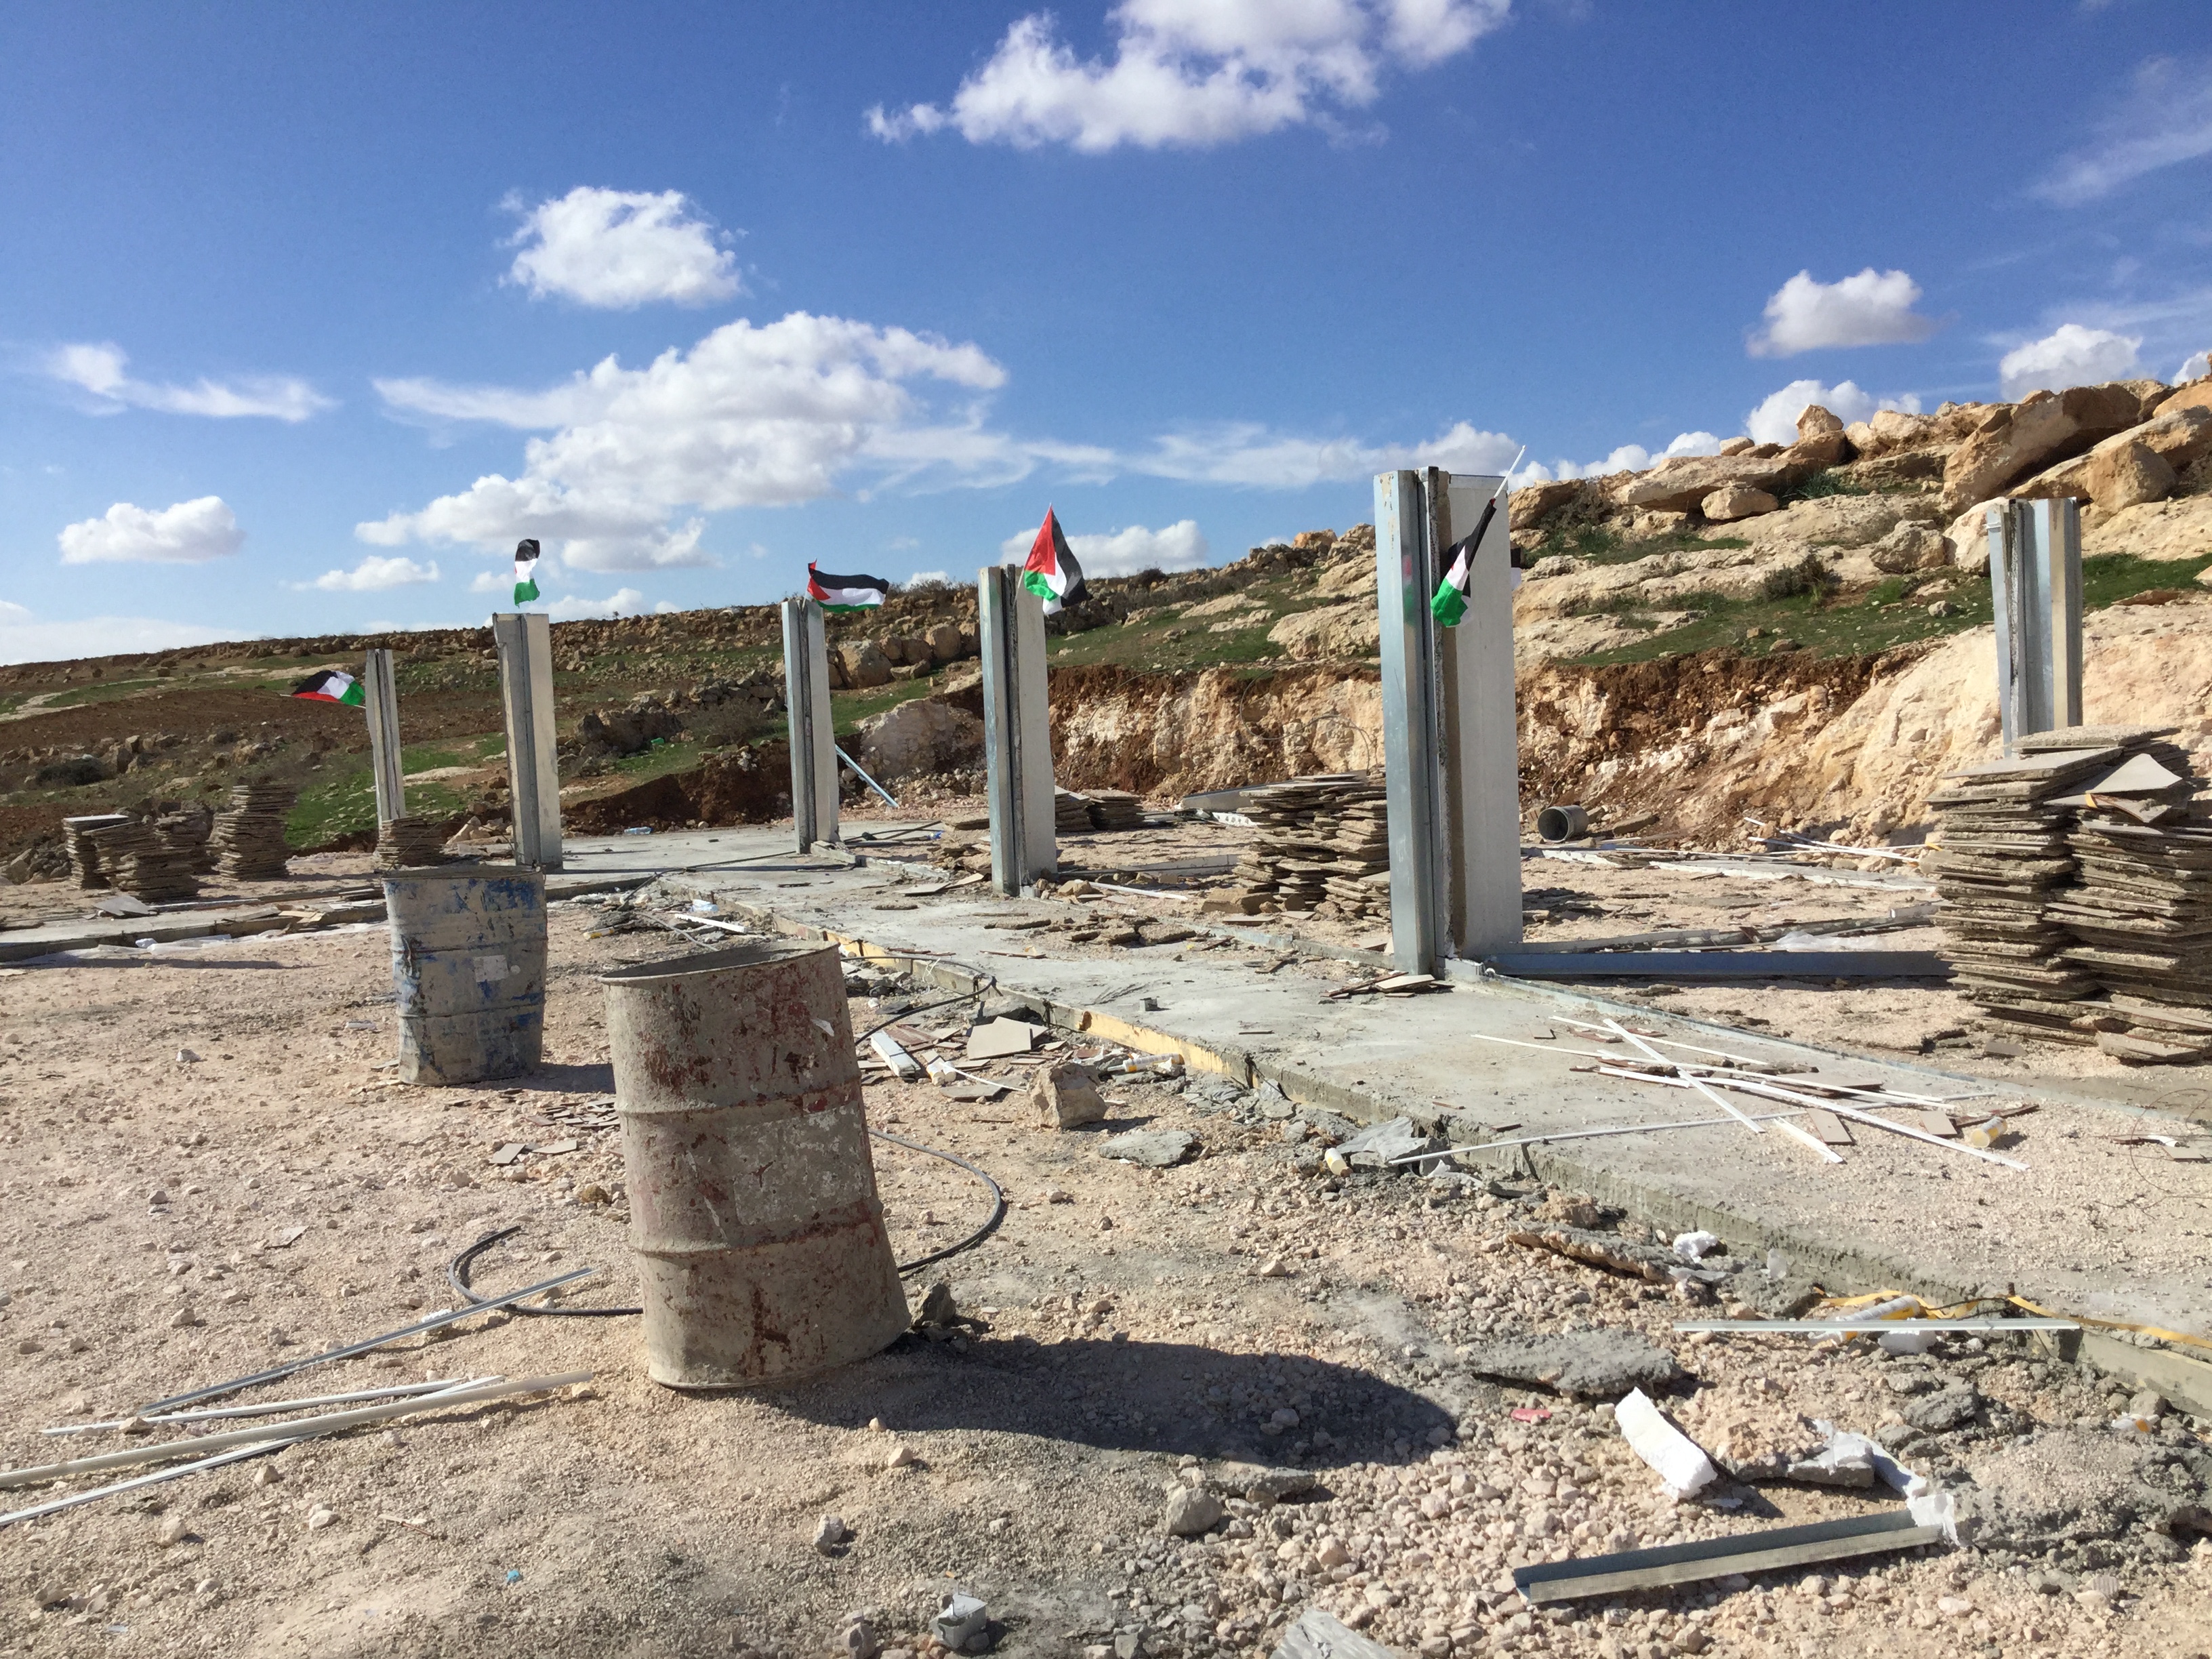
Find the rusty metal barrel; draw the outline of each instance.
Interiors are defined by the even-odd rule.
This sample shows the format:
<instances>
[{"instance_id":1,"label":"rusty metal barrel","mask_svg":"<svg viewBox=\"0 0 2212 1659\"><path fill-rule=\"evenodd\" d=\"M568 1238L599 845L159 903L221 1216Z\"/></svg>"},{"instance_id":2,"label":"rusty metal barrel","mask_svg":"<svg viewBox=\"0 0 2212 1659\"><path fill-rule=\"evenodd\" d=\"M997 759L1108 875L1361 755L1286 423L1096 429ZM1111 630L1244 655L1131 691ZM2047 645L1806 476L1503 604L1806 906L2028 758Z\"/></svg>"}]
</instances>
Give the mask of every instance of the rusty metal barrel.
<instances>
[{"instance_id":1,"label":"rusty metal barrel","mask_svg":"<svg viewBox=\"0 0 2212 1659\"><path fill-rule=\"evenodd\" d=\"M630 1244L641 1278L649 1376L666 1386L722 1389L792 1380L871 1355L906 1329L910 1318L878 1197L842 970L836 946L762 942L617 970L603 977L631 1212Z\"/></svg>"},{"instance_id":2,"label":"rusty metal barrel","mask_svg":"<svg viewBox=\"0 0 2212 1659\"><path fill-rule=\"evenodd\" d=\"M514 866L475 866L462 873L448 869L391 872L382 877L389 914L400 1039L399 1076L406 1083L443 1086L507 1077L537 1070L542 1060L547 936L544 872Z\"/></svg>"}]
</instances>

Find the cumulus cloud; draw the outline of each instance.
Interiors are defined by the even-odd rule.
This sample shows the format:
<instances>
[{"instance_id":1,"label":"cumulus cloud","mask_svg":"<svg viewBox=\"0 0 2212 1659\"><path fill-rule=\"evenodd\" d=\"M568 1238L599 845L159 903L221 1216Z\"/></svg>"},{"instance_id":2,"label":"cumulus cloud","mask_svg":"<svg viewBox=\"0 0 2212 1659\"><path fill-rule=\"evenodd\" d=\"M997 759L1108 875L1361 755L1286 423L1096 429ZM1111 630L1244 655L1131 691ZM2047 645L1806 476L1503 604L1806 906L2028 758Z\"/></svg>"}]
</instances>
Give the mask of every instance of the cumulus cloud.
<instances>
[{"instance_id":1,"label":"cumulus cloud","mask_svg":"<svg viewBox=\"0 0 2212 1659\"><path fill-rule=\"evenodd\" d=\"M63 661L87 656L158 651L204 644L226 637L221 631L202 626L151 618L105 616L66 621L39 619L28 607L0 599L0 664Z\"/></svg>"},{"instance_id":2,"label":"cumulus cloud","mask_svg":"<svg viewBox=\"0 0 2212 1659\"><path fill-rule=\"evenodd\" d=\"M1868 419L1880 409L1918 412L1921 403L1916 395L1875 398L1849 380L1830 386L1814 379L1794 380L1767 397L1747 415L1745 431L1756 443L1788 445L1797 441L1796 422L1808 406L1821 406L1847 424Z\"/></svg>"},{"instance_id":3,"label":"cumulus cloud","mask_svg":"<svg viewBox=\"0 0 2212 1659\"><path fill-rule=\"evenodd\" d=\"M2185 359L2176 372L2172 383L2178 384L2198 379L2212 373L2212 352L2200 351Z\"/></svg>"},{"instance_id":4,"label":"cumulus cloud","mask_svg":"<svg viewBox=\"0 0 2212 1659\"><path fill-rule=\"evenodd\" d=\"M1717 453L1723 440L1711 432L1695 431L1678 434L1663 450L1656 454L1639 444L1622 445L1601 459L1581 464L1562 459L1551 468L1534 465L1513 475L1516 486L1533 482L1603 477L1623 471L1641 471L1662 459L1686 455L1704 456Z\"/></svg>"},{"instance_id":5,"label":"cumulus cloud","mask_svg":"<svg viewBox=\"0 0 2212 1659\"><path fill-rule=\"evenodd\" d=\"M2057 206L2075 206L2102 198L2148 173L2212 155L2212 60L2183 61L2163 57L2145 61L2135 72L2132 87L2115 113L2100 123L2090 143L2064 156L2034 187L2034 193Z\"/></svg>"},{"instance_id":6,"label":"cumulus cloud","mask_svg":"<svg viewBox=\"0 0 2212 1659\"><path fill-rule=\"evenodd\" d=\"M1804 270L1790 278L1768 301L1764 310L1765 328L1749 337L1748 350L1755 357L1782 357L1816 349L1916 342L1928 337L1938 325L1911 309L1923 295L1919 286L1902 270L1878 272L1870 267L1833 283L1821 283Z\"/></svg>"},{"instance_id":7,"label":"cumulus cloud","mask_svg":"<svg viewBox=\"0 0 2212 1659\"><path fill-rule=\"evenodd\" d=\"M1506 21L1511 0L1126 0L1107 15L1115 37L1110 58L1084 58L1056 36L1052 15L1039 12L1016 21L988 60L968 76L947 105L916 104L902 110L870 109L867 130L888 142L952 130L972 143L1005 143L1024 149L1059 143L1093 155L1121 147L1209 147L1304 124L1328 125L1376 100L1383 72L1392 65L1422 70L1460 52Z\"/></svg>"},{"instance_id":8,"label":"cumulus cloud","mask_svg":"<svg viewBox=\"0 0 2212 1659\"><path fill-rule=\"evenodd\" d=\"M645 596L639 589L624 586L606 599L594 599L578 595L568 595L550 603L544 609L550 618L556 621L569 621L590 618L605 618L625 614L635 616L646 611ZM664 613L678 608L665 602L659 609Z\"/></svg>"},{"instance_id":9,"label":"cumulus cloud","mask_svg":"<svg viewBox=\"0 0 2212 1659\"><path fill-rule=\"evenodd\" d=\"M200 562L235 554L244 539L232 510L219 496L209 495L152 512L128 502L113 503L105 515L69 525L58 535L63 562L70 564L113 562Z\"/></svg>"},{"instance_id":10,"label":"cumulus cloud","mask_svg":"<svg viewBox=\"0 0 2212 1659\"><path fill-rule=\"evenodd\" d=\"M357 592L384 591L405 586L434 583L441 579L436 562L422 563L404 556L371 556L364 557L351 570L332 569L308 583L292 584L295 588Z\"/></svg>"},{"instance_id":11,"label":"cumulus cloud","mask_svg":"<svg viewBox=\"0 0 2212 1659\"><path fill-rule=\"evenodd\" d=\"M931 582L949 583L952 580L950 573L945 570L913 571L908 577L906 585L909 586Z\"/></svg>"},{"instance_id":12,"label":"cumulus cloud","mask_svg":"<svg viewBox=\"0 0 2212 1659\"><path fill-rule=\"evenodd\" d=\"M742 292L734 254L719 245L713 223L693 215L682 191L635 192L581 185L526 210L511 198L507 206L522 216L523 225L513 241L520 247L506 279L538 298L558 295L597 308L630 309L654 301L695 306L730 299Z\"/></svg>"},{"instance_id":13,"label":"cumulus cloud","mask_svg":"<svg viewBox=\"0 0 2212 1659\"><path fill-rule=\"evenodd\" d=\"M464 491L356 528L372 545L459 542L502 551L525 535L553 543L569 567L604 572L714 563L699 544L704 521L669 522L677 511L796 504L828 495L856 468L903 480L934 471L958 480L1018 478L1034 462L1004 436L984 431L977 410L939 419L916 384L932 381L975 394L1003 385L1006 373L977 347L844 319L795 313L761 327L742 319L719 327L686 352L671 349L641 368L625 368L612 356L549 391L456 386L424 380L378 381L380 394L396 410L552 430L527 442L520 476L486 475Z\"/></svg>"},{"instance_id":14,"label":"cumulus cloud","mask_svg":"<svg viewBox=\"0 0 2212 1659\"><path fill-rule=\"evenodd\" d=\"M2040 339L2024 343L2002 356L1999 363L2002 397L2010 401L2039 389L2054 391L2130 377L2137 372L2142 337L2125 337L2110 331L2068 322Z\"/></svg>"},{"instance_id":15,"label":"cumulus cloud","mask_svg":"<svg viewBox=\"0 0 2212 1659\"><path fill-rule=\"evenodd\" d=\"M43 366L51 377L90 393L100 413L116 413L131 407L217 418L266 417L296 424L335 404L302 379L267 375L222 382L204 378L191 386L135 380L127 372L128 355L112 343L67 344L48 356Z\"/></svg>"},{"instance_id":16,"label":"cumulus cloud","mask_svg":"<svg viewBox=\"0 0 2212 1659\"><path fill-rule=\"evenodd\" d=\"M1149 568L1173 571L1199 568L1208 562L1211 548L1194 520L1184 520L1156 531L1137 525L1111 533L1068 534L1069 544L1085 574L1103 577L1125 575ZM1001 544L1002 557L1009 562L1025 560L1037 532L1034 526L1007 538Z\"/></svg>"},{"instance_id":17,"label":"cumulus cloud","mask_svg":"<svg viewBox=\"0 0 2212 1659\"><path fill-rule=\"evenodd\" d=\"M1466 473L1498 473L1513 463L1521 447L1509 437L1461 422L1425 442L1373 445L1352 438L1319 439L1276 432L1257 423L1233 423L1159 436L1150 451L1114 457L1117 470L1186 482L1276 489L1301 489L1321 483L1364 482L1376 472L1395 468L1432 465Z\"/></svg>"}]
</instances>

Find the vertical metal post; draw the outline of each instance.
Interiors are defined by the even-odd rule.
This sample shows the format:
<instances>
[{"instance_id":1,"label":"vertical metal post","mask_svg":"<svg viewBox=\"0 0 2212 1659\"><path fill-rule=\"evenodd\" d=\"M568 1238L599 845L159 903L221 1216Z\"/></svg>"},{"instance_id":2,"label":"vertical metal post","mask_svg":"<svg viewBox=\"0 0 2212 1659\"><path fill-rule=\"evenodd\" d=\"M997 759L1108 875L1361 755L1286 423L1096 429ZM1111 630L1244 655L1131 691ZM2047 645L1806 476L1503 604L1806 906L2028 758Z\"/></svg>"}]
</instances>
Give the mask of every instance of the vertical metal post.
<instances>
[{"instance_id":1,"label":"vertical metal post","mask_svg":"<svg viewBox=\"0 0 2212 1659\"><path fill-rule=\"evenodd\" d=\"M804 854L817 842L837 845L839 793L823 614L819 605L808 597L785 599L782 605L786 700L793 779L792 792L797 850Z\"/></svg>"},{"instance_id":2,"label":"vertical metal post","mask_svg":"<svg viewBox=\"0 0 2212 1659\"><path fill-rule=\"evenodd\" d=\"M1437 666L1447 939L1451 955L1477 957L1517 946L1522 939L1520 804L1512 605L1516 573L1512 570L1508 509L1502 501L1471 563L1468 613L1455 628L1438 627L1424 603L1421 615L1431 628ZM1440 553L1473 529L1502 479L1498 476L1450 475L1432 469L1428 477L1431 547Z\"/></svg>"},{"instance_id":3,"label":"vertical metal post","mask_svg":"<svg viewBox=\"0 0 2212 1659\"><path fill-rule=\"evenodd\" d=\"M979 629L983 683L987 770L994 884L1001 894L1016 896L1036 877L1057 869L1054 788L1050 743L1045 626L1042 602L1022 586L1018 568L985 567L979 574Z\"/></svg>"},{"instance_id":4,"label":"vertical metal post","mask_svg":"<svg viewBox=\"0 0 2212 1659\"><path fill-rule=\"evenodd\" d=\"M2013 756L2022 736L2081 724L2082 714L2081 580L2078 501L2063 498L2035 501L2008 501L1992 506L1985 515L1995 629L1998 703L2004 752Z\"/></svg>"},{"instance_id":5,"label":"vertical metal post","mask_svg":"<svg viewBox=\"0 0 2212 1659\"><path fill-rule=\"evenodd\" d=\"M542 613L499 613L491 619L499 656L506 724L514 862L548 872L562 869L562 855L549 618Z\"/></svg>"},{"instance_id":6,"label":"vertical metal post","mask_svg":"<svg viewBox=\"0 0 2212 1659\"><path fill-rule=\"evenodd\" d=\"M372 754L372 775L377 817L380 824L404 816L404 786L392 651L387 648L370 648L367 653L362 684Z\"/></svg>"},{"instance_id":7,"label":"vertical metal post","mask_svg":"<svg viewBox=\"0 0 2212 1659\"><path fill-rule=\"evenodd\" d=\"M1419 473L1402 470L1376 476L1375 513L1387 808L1389 841L1392 959L1402 973L1437 973L1446 934L1447 879L1441 856L1437 674L1429 603L1435 584L1427 494Z\"/></svg>"}]
</instances>

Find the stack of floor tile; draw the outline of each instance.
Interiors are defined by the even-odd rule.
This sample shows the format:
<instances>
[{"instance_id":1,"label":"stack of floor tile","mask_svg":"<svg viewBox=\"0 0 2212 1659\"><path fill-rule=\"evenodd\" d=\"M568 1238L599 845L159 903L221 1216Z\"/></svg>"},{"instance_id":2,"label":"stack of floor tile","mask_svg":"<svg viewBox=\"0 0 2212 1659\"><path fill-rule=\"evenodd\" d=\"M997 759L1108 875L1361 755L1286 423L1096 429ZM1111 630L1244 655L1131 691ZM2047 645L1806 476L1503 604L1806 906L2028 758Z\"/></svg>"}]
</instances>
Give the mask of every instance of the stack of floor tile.
<instances>
[{"instance_id":1,"label":"stack of floor tile","mask_svg":"<svg viewBox=\"0 0 2212 1659\"><path fill-rule=\"evenodd\" d=\"M91 831L130 822L126 814L97 814L64 817L63 823L65 846L73 878L81 889L100 890L112 885L110 875L103 868L99 847L91 838Z\"/></svg>"},{"instance_id":2,"label":"stack of floor tile","mask_svg":"<svg viewBox=\"0 0 2212 1659\"><path fill-rule=\"evenodd\" d=\"M1231 878L1249 892L1263 896L1285 911L1312 911L1327 903L1343 914L1365 917L1371 898L1358 884L1388 866L1388 831L1383 821L1385 791L1366 774L1309 776L1245 792L1243 811L1260 830Z\"/></svg>"},{"instance_id":3,"label":"stack of floor tile","mask_svg":"<svg viewBox=\"0 0 2212 1659\"><path fill-rule=\"evenodd\" d=\"M121 822L89 830L88 837L98 848L100 865L113 886L151 904L191 897L198 891L191 870L191 855L169 850L151 823L126 817Z\"/></svg>"},{"instance_id":4,"label":"stack of floor tile","mask_svg":"<svg viewBox=\"0 0 2212 1659\"><path fill-rule=\"evenodd\" d=\"M1101 831L1115 831L1133 830L1141 826L1145 807L1140 798L1134 794L1117 790L1097 790L1090 793L1088 811L1090 827Z\"/></svg>"},{"instance_id":5,"label":"stack of floor tile","mask_svg":"<svg viewBox=\"0 0 2212 1659\"><path fill-rule=\"evenodd\" d=\"M392 870L422 868L448 861L444 848L446 837L442 826L436 821L410 815L380 821L374 864L378 868Z\"/></svg>"},{"instance_id":6,"label":"stack of floor tile","mask_svg":"<svg viewBox=\"0 0 2212 1659\"><path fill-rule=\"evenodd\" d=\"M2088 1044L2094 1038L2072 1024L2081 1012L2073 1005L2099 990L2095 976L2062 955L2072 941L2065 928L2047 914L2052 894L2074 880L2076 863L2068 839L2075 811L2060 801L2124 757L2118 746L2092 744L1982 763L1948 774L1929 802L1938 819L1919 866L1922 875L1933 877L1943 902L1941 920L1958 989L1994 1018L2033 1036Z\"/></svg>"},{"instance_id":7,"label":"stack of floor tile","mask_svg":"<svg viewBox=\"0 0 2212 1659\"><path fill-rule=\"evenodd\" d=\"M233 787L228 808L217 815L210 842L215 852L216 868L228 878L242 880L274 879L286 874L285 821L295 798L295 791L277 784L245 783Z\"/></svg>"},{"instance_id":8,"label":"stack of floor tile","mask_svg":"<svg viewBox=\"0 0 2212 1659\"><path fill-rule=\"evenodd\" d=\"M204 804L197 803L157 814L153 823L165 848L185 860L187 867L201 872L213 869L213 858L209 845L214 822L213 811Z\"/></svg>"},{"instance_id":9,"label":"stack of floor tile","mask_svg":"<svg viewBox=\"0 0 2212 1659\"><path fill-rule=\"evenodd\" d=\"M2080 815L2069 839L2081 872L2075 884L2055 896L2047 914L2075 941L2063 953L2068 963L2094 975L2109 999L2097 1012L2095 1042L2124 1060L2155 1062L2200 1059L2212 1049L2212 800L2203 799L2186 752L2167 740L2172 728L2124 728L2112 733L2124 757L2100 771L2067 801Z\"/></svg>"},{"instance_id":10,"label":"stack of floor tile","mask_svg":"<svg viewBox=\"0 0 2212 1659\"><path fill-rule=\"evenodd\" d=\"M1054 792L1055 833L1059 836L1088 834L1092 826L1089 796L1057 787Z\"/></svg>"}]
</instances>

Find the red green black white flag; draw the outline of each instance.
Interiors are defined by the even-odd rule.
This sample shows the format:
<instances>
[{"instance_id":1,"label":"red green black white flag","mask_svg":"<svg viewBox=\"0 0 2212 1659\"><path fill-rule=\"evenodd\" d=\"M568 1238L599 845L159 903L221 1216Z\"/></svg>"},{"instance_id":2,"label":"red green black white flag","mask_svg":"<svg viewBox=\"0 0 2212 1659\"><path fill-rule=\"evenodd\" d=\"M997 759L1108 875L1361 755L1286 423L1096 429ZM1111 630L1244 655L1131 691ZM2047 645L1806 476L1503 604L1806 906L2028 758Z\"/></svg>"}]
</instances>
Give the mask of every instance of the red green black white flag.
<instances>
[{"instance_id":1,"label":"red green black white flag","mask_svg":"<svg viewBox=\"0 0 2212 1659\"><path fill-rule=\"evenodd\" d=\"M884 579L867 574L835 574L821 572L810 561L807 593L828 611L846 612L881 606L890 586Z\"/></svg>"},{"instance_id":2,"label":"red green black white flag","mask_svg":"<svg viewBox=\"0 0 2212 1659\"><path fill-rule=\"evenodd\" d=\"M514 592L514 603L519 605L538 599L541 594L534 578L535 565L540 555L539 543L534 538L519 541L514 557L515 583Z\"/></svg>"},{"instance_id":3,"label":"red green black white flag","mask_svg":"<svg viewBox=\"0 0 2212 1659\"><path fill-rule=\"evenodd\" d=\"M308 677L287 694L291 697L360 707L364 704L365 696L361 685L354 677L340 670L324 670Z\"/></svg>"},{"instance_id":4,"label":"red green black white flag","mask_svg":"<svg viewBox=\"0 0 2212 1659\"><path fill-rule=\"evenodd\" d=\"M1081 604L1089 595L1082 572L1053 510L1049 507L1024 566L1024 587L1042 599L1047 616L1059 613L1066 605Z\"/></svg>"}]
</instances>

